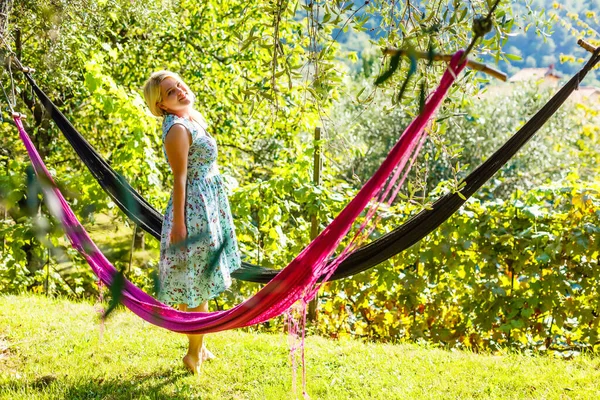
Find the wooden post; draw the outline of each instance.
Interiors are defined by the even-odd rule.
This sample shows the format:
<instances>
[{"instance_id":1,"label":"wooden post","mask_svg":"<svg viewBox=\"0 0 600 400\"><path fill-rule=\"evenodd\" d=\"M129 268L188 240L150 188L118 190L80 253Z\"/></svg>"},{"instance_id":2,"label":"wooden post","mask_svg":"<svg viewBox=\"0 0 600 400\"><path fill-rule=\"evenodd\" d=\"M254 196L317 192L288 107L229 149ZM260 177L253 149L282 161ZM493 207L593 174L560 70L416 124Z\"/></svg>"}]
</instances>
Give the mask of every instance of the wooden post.
<instances>
[{"instance_id":1,"label":"wooden post","mask_svg":"<svg viewBox=\"0 0 600 400\"><path fill-rule=\"evenodd\" d=\"M2 206L3 212L3 224L7 222L8 216L8 212L7 208L3 207ZM7 242L6 237L6 235L3 235L2 238L2 250L3 252L6 251Z\"/></svg>"},{"instance_id":2,"label":"wooden post","mask_svg":"<svg viewBox=\"0 0 600 400\"><path fill-rule=\"evenodd\" d=\"M50 260L50 247L48 247L47 252L46 272L45 282L44 287L46 297L48 297L49 284L49 280Z\"/></svg>"},{"instance_id":3,"label":"wooden post","mask_svg":"<svg viewBox=\"0 0 600 400\"><path fill-rule=\"evenodd\" d=\"M6 206L2 206L3 214L3 219L2 224L3 224L7 223L8 217L8 205ZM7 235L3 234L2 239L2 252L6 251L7 241L6 236ZM7 157L5 165L6 169L5 176L9 176L9 158Z\"/></svg>"},{"instance_id":4,"label":"wooden post","mask_svg":"<svg viewBox=\"0 0 600 400\"><path fill-rule=\"evenodd\" d=\"M133 258L134 253L136 245L136 238L138 229L138 225L134 223L133 230L131 245L130 250L130 254L129 263L126 271L125 272L125 277L128 277L131 270Z\"/></svg>"},{"instance_id":5,"label":"wooden post","mask_svg":"<svg viewBox=\"0 0 600 400\"><path fill-rule=\"evenodd\" d=\"M316 126L314 134L314 156L313 179L313 183L317 186L321 184L321 173L322 163L320 143L319 142L321 138L321 129ZM318 292L308 305L308 319L312 322L316 322L316 312L318 305ZM311 229L310 236L311 242L319 233L319 222L315 211L311 216Z\"/></svg>"},{"instance_id":6,"label":"wooden post","mask_svg":"<svg viewBox=\"0 0 600 400\"><path fill-rule=\"evenodd\" d=\"M321 151L320 147L319 142L321 138L321 132L319 127L315 128L314 139L315 142L314 155L313 183L317 186L321 184L320 178L322 165L321 155ZM318 221L316 213L313 213L311 217L311 231L310 236L311 242L318 234Z\"/></svg>"}]
</instances>

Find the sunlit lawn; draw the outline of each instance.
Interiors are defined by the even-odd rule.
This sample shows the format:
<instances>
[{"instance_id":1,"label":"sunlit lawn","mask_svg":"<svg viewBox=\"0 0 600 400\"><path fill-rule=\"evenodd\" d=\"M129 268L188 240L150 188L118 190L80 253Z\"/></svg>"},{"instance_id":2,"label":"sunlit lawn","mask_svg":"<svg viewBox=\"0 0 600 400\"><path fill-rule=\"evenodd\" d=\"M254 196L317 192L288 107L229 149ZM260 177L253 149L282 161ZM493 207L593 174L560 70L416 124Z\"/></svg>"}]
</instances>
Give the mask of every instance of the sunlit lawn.
<instances>
[{"instance_id":1,"label":"sunlit lawn","mask_svg":"<svg viewBox=\"0 0 600 400\"><path fill-rule=\"evenodd\" d=\"M0 297L0 399L10 399L285 399L294 398L287 334L259 334L231 331L210 335L207 343L218 358L204 365L202 374L198 379L186 373L179 361L185 350L186 338L151 325L127 311L117 311L102 327L98 321L98 309L89 303L27 295ZM367 343L351 340L334 341L318 337L308 337L306 344L308 392L312 399L463 399L467 398L518 399L600 399L600 358L578 357L571 360L517 355L483 355L415 346ZM297 396L301 398L301 376L299 372Z\"/></svg>"}]
</instances>

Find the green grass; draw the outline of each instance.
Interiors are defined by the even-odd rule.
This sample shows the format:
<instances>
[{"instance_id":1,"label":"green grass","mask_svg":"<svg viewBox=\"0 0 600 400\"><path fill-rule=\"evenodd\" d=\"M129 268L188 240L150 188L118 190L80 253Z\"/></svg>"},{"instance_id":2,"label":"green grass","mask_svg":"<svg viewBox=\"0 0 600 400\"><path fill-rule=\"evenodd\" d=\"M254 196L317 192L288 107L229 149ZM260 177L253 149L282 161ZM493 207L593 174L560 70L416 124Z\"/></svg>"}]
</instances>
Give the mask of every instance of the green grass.
<instances>
[{"instance_id":1,"label":"green grass","mask_svg":"<svg viewBox=\"0 0 600 400\"><path fill-rule=\"evenodd\" d=\"M287 335L258 334L231 331L208 335L208 346L219 358L204 364L200 378L191 376L184 371L180 360L185 350L186 337L149 325L128 311L117 311L101 328L94 305L36 296L0 296L0 399L281 399L302 398L301 389L292 394L292 369L290 365ZM308 337L306 345L308 392L313 399L600 399L600 358L580 357L569 360L513 354L483 355L457 351L452 352L420 346L365 343L352 340L333 341L319 337ZM301 388L301 376L299 371L297 388Z\"/></svg>"}]
</instances>

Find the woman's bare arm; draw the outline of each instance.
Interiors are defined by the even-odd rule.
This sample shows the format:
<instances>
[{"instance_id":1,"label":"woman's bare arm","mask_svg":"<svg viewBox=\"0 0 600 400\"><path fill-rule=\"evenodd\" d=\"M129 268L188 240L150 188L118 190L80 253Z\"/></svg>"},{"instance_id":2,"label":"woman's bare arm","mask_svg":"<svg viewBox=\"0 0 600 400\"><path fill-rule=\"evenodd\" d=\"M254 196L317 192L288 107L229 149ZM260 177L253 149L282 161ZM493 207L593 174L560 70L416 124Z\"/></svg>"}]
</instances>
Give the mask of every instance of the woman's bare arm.
<instances>
[{"instance_id":1,"label":"woman's bare arm","mask_svg":"<svg viewBox=\"0 0 600 400\"><path fill-rule=\"evenodd\" d=\"M174 178L173 193L173 226L170 239L172 243L176 243L185 239L187 235L185 223L185 211L187 172L188 153L190 146L190 136L186 128L180 124L175 124L170 129L165 138L165 149Z\"/></svg>"}]
</instances>

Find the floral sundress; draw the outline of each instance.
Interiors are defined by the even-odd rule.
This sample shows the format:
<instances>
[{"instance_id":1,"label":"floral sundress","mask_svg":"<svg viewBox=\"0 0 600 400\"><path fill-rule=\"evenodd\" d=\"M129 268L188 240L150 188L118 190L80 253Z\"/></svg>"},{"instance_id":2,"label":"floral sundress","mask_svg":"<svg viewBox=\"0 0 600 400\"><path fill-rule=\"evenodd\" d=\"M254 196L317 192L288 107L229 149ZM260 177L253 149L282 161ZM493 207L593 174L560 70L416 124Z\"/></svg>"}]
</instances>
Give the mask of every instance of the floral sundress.
<instances>
[{"instance_id":1,"label":"floral sundress","mask_svg":"<svg viewBox=\"0 0 600 400\"><path fill-rule=\"evenodd\" d=\"M217 166L217 147L215 139L208 134L204 128L192 120L168 114L164 119L162 127L163 151L165 138L170 128L175 124L182 124L191 135L192 141L188 155L185 218L187 233L187 240L183 246L171 245L169 240L173 222L173 199L171 194L164 216L161 237L159 272L159 288L158 299L168 305L187 304L189 308L194 308L225 291L231 284L230 273L239 268L241 263L233 221L225 187Z\"/></svg>"}]
</instances>

